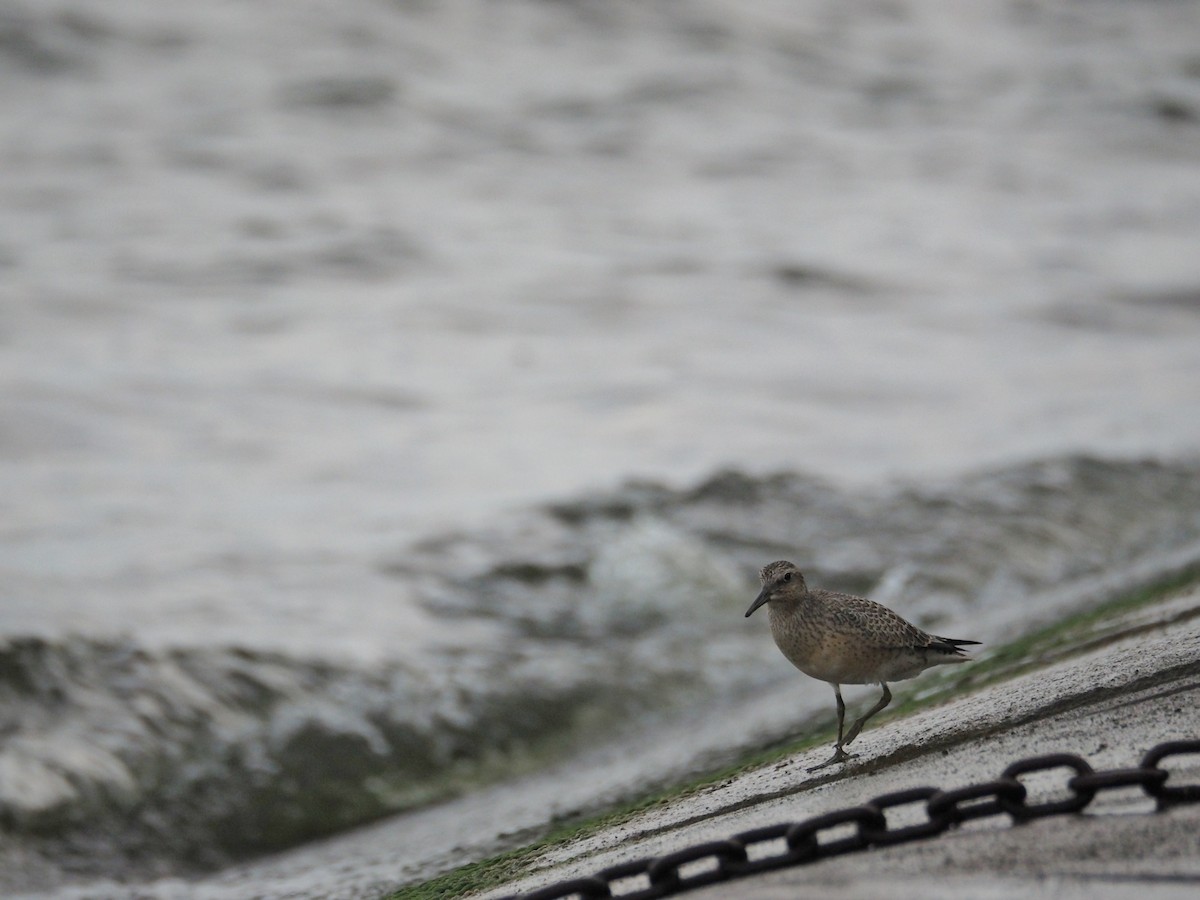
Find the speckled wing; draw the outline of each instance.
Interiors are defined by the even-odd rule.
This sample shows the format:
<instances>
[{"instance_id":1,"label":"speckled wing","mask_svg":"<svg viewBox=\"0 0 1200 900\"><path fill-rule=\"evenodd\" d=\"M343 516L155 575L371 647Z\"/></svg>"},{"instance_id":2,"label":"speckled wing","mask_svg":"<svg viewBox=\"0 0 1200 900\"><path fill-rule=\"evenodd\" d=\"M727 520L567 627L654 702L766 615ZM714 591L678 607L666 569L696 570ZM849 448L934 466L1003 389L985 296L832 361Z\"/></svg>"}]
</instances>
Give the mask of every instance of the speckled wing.
<instances>
[{"instance_id":1,"label":"speckled wing","mask_svg":"<svg viewBox=\"0 0 1200 900\"><path fill-rule=\"evenodd\" d=\"M940 647L937 639L908 622L894 612L868 599L846 594L822 590L811 591L826 609L829 620L837 630L860 641L867 641L881 648L892 649L918 649L931 648L953 650L952 646Z\"/></svg>"}]
</instances>

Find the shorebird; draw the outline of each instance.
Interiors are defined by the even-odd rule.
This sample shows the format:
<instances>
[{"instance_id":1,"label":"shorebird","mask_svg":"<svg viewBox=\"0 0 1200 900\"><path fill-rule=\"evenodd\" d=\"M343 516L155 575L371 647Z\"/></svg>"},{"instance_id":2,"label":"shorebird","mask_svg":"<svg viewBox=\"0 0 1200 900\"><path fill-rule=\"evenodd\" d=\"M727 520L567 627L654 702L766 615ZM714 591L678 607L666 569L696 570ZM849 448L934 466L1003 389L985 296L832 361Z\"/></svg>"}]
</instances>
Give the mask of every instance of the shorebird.
<instances>
[{"instance_id":1,"label":"shorebird","mask_svg":"<svg viewBox=\"0 0 1200 900\"><path fill-rule=\"evenodd\" d=\"M775 561L761 569L761 591L744 615L748 617L765 604L768 608L768 618L774 642L790 662L807 675L831 684L837 700L838 735L833 757L807 771L816 771L831 764L858 757L843 749L856 738L867 721L886 707L892 698L887 682L912 678L931 666L971 661L961 648L980 642L929 635L879 603L860 597L821 589L809 590L801 571L790 561ZM841 684L881 684L882 698L844 733L845 704L841 692Z\"/></svg>"}]
</instances>

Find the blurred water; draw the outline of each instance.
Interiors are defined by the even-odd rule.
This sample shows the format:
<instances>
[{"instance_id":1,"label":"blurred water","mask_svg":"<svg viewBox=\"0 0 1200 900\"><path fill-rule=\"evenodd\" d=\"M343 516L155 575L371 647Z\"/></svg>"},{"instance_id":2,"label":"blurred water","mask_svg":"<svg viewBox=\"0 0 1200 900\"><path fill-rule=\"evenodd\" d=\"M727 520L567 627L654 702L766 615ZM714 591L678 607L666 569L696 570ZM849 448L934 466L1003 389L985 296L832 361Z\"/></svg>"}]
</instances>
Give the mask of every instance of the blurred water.
<instances>
[{"instance_id":1,"label":"blurred water","mask_svg":"<svg viewBox=\"0 0 1200 900\"><path fill-rule=\"evenodd\" d=\"M1200 26L1188 4L886 3L853 10L836 3L412 2L143 4L130 0L0 3L0 648L8 694L0 736L4 841L66 834L74 867L112 873L205 865L347 825L497 773L616 716L657 714L651 684L680 707L768 680L762 636L727 624L765 556L798 556L824 578L901 605L914 617L971 615L992 639L1039 608L1038 590L1184 546L1195 537L1194 457L1200 445ZM685 651L700 634L730 676L715 688ZM267 796L278 817L251 821L236 800ZM339 802L319 789L331 768Z\"/></svg>"}]
</instances>

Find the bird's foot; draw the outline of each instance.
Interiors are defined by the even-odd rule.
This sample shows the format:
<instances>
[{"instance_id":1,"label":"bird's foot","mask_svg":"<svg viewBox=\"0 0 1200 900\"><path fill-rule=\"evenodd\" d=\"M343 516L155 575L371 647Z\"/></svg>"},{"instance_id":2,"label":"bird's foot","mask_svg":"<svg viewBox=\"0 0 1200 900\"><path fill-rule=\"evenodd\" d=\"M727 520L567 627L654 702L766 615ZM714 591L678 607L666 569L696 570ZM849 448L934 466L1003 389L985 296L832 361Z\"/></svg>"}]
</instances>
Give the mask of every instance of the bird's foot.
<instances>
[{"instance_id":1,"label":"bird's foot","mask_svg":"<svg viewBox=\"0 0 1200 900\"><path fill-rule=\"evenodd\" d=\"M808 772L814 772L824 768L830 765L852 759L858 758L858 754L851 754L846 752L841 745L835 747L835 752L829 759L822 763L807 769Z\"/></svg>"}]
</instances>

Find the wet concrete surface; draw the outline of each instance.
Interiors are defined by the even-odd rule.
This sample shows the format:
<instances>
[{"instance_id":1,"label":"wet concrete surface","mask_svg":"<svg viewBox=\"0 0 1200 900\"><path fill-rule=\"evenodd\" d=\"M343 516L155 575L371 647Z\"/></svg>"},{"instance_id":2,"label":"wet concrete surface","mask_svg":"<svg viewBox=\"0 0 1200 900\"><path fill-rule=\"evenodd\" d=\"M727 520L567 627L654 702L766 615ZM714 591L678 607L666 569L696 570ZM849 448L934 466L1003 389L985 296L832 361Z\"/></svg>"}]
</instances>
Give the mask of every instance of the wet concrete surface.
<instances>
[{"instance_id":1,"label":"wet concrete surface","mask_svg":"<svg viewBox=\"0 0 1200 900\"><path fill-rule=\"evenodd\" d=\"M655 856L783 821L795 821L861 803L880 795L919 786L958 787L998 777L1008 764L1028 756L1060 752L1080 755L1096 769L1135 767L1150 747L1168 741L1200 737L1200 591L1194 588L1129 618L1133 633L1089 653L985 689L954 702L866 730L853 747L863 756L843 766L808 774L806 768L827 758L829 747L819 747L781 763L750 771L549 851L538 874L483 896L501 897L646 856ZM1083 814L1051 817L1016 826L1004 815L977 820L933 838L843 856L691 891L690 897L791 898L806 886L827 897L1058 897L1195 896L1200 884L1200 804L1161 810L1137 788L1124 788L1100 793ZM1031 803L1066 796L1067 768L1022 776ZM1165 764L1172 784L1200 783L1200 754L1175 757ZM920 803L889 812L890 827L921 820ZM780 843L762 845L761 854L781 853Z\"/></svg>"}]
</instances>

